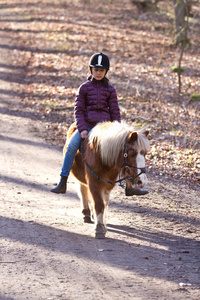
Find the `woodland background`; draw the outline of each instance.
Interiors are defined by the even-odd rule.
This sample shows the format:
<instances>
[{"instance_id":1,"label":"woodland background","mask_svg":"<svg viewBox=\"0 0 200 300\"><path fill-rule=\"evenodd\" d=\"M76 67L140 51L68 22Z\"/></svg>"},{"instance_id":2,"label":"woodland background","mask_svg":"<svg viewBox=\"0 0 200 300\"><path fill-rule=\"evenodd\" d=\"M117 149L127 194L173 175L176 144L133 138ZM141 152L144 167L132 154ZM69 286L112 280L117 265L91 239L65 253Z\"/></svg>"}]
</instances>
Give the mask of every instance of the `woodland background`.
<instances>
[{"instance_id":1,"label":"woodland background","mask_svg":"<svg viewBox=\"0 0 200 300\"><path fill-rule=\"evenodd\" d=\"M193 1L189 19L188 37L189 41L185 47L182 62L183 71L181 74L182 88L179 94L177 73L173 71L173 67L177 67L180 58L181 46L174 43L174 4L173 0L153 1L153 5L144 6L136 1L114 1L48 0L35 0L25 1L9 0L0 2L0 9L6 8L9 14L1 16L1 30L13 35L11 46L17 54L13 67L18 71L18 76L13 75L12 81L18 84L18 88L15 92L20 95L26 112L33 112L35 117L42 121L46 130L46 139L52 143L63 147L67 130L74 120L73 110L75 97L78 86L86 80L88 75L88 62L91 55L96 52L102 51L110 57L111 67L109 74L110 81L116 88L123 119L139 128L144 127L151 131L151 150L147 158L148 170L154 174L189 184L191 188L198 189L200 180L200 103L199 99L200 87L200 16L199 1ZM15 9L16 15L15 20L10 19L9 8ZM23 60L23 67L18 67Z\"/></svg>"}]
</instances>

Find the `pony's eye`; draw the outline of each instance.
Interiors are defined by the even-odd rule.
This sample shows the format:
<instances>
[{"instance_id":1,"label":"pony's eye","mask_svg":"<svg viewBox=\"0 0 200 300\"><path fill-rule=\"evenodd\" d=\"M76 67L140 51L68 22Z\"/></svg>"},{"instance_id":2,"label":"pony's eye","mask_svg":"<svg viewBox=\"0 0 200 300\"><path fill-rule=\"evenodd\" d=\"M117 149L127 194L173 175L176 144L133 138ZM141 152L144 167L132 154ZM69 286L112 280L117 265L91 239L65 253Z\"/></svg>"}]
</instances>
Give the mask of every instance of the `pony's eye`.
<instances>
[{"instance_id":1,"label":"pony's eye","mask_svg":"<svg viewBox=\"0 0 200 300\"><path fill-rule=\"evenodd\" d=\"M129 156L134 158L135 157L137 156L137 152L132 152L128 154L130 155Z\"/></svg>"}]
</instances>

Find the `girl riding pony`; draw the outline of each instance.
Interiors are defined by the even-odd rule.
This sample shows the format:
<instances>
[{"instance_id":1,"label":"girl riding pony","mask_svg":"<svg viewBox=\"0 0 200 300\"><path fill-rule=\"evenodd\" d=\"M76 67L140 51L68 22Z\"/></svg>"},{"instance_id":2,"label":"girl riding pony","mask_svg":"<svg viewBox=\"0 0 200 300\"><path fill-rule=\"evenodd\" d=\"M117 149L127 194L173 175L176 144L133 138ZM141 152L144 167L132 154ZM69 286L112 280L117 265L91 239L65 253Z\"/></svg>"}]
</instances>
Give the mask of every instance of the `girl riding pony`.
<instances>
[{"instance_id":1,"label":"girl riding pony","mask_svg":"<svg viewBox=\"0 0 200 300\"><path fill-rule=\"evenodd\" d=\"M75 114L75 120L77 129L74 133L67 148L61 172L61 178L59 184L55 188L51 189L51 192L59 194L60 193L65 193L66 191L67 180L74 160L75 155L81 144L81 139L85 139L87 136L89 131L98 123L108 121L121 121L120 111L116 91L114 87L110 84L106 75L110 67L110 64L108 56L102 53L95 53L90 59L89 63L90 75L87 81L82 84L79 88L76 96L74 112ZM132 189L131 194L141 194L142 190Z\"/></svg>"}]
</instances>

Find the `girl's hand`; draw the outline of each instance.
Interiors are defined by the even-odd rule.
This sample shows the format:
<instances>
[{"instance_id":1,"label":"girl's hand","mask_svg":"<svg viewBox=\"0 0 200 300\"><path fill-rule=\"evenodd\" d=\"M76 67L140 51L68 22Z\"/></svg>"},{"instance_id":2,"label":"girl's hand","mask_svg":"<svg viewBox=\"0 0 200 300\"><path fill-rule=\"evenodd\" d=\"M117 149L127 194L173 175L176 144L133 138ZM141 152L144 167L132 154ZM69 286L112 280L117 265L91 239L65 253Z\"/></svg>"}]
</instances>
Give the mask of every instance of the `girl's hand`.
<instances>
[{"instance_id":1,"label":"girl's hand","mask_svg":"<svg viewBox=\"0 0 200 300\"><path fill-rule=\"evenodd\" d=\"M88 132L87 130L83 130L81 133L81 138L83 139L87 138Z\"/></svg>"}]
</instances>

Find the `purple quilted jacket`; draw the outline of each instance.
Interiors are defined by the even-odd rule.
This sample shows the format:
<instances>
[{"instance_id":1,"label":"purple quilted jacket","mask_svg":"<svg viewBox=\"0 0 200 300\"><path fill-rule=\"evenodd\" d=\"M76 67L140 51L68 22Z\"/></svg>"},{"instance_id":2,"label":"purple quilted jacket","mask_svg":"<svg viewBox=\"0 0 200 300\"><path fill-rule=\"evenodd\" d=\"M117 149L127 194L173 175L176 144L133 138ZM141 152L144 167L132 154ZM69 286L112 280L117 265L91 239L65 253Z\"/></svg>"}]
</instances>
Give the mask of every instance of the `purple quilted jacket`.
<instances>
[{"instance_id":1,"label":"purple quilted jacket","mask_svg":"<svg viewBox=\"0 0 200 300\"><path fill-rule=\"evenodd\" d=\"M90 76L87 82L83 83L79 88L76 96L75 109L75 119L77 127L80 132L89 128L94 127L97 123L105 121L112 121L116 120L120 122L121 120L120 112L115 88L110 84L108 82L108 87L105 87L103 81L98 81L94 79Z\"/></svg>"}]
</instances>

